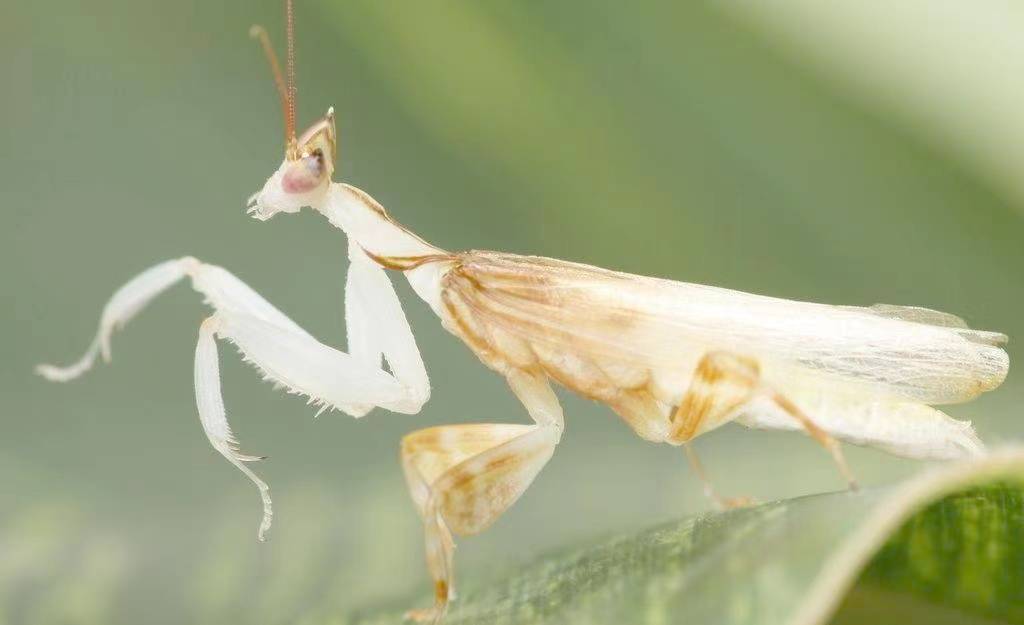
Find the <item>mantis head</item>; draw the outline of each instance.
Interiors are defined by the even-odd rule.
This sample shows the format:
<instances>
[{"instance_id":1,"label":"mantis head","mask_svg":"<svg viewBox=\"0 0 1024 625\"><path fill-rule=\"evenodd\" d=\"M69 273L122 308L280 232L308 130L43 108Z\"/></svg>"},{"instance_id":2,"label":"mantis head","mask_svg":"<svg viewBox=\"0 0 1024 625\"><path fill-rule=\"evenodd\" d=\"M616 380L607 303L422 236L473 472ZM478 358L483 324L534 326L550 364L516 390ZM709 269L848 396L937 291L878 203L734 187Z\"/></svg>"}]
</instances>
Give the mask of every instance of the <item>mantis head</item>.
<instances>
[{"instance_id":1,"label":"mantis head","mask_svg":"<svg viewBox=\"0 0 1024 625\"><path fill-rule=\"evenodd\" d=\"M326 114L297 138L295 132L295 106L296 98L294 60L294 26L292 0L286 0L287 36L287 82L265 29L254 25L249 32L252 37L258 39L269 62L280 99L285 123L285 158L279 167L260 190L249 198L247 212L260 220L266 220L280 212L296 213L304 206L319 207L323 202L333 175L337 146L333 107Z\"/></svg>"},{"instance_id":2,"label":"mantis head","mask_svg":"<svg viewBox=\"0 0 1024 625\"><path fill-rule=\"evenodd\" d=\"M278 169L269 178L261 190L251 196L248 202L247 212L257 219L266 220L280 212L295 213L305 206L317 208L322 204L333 175L336 155L336 135L333 107L327 111L326 115L311 126L297 139L291 138L287 146L285 157Z\"/></svg>"}]
</instances>

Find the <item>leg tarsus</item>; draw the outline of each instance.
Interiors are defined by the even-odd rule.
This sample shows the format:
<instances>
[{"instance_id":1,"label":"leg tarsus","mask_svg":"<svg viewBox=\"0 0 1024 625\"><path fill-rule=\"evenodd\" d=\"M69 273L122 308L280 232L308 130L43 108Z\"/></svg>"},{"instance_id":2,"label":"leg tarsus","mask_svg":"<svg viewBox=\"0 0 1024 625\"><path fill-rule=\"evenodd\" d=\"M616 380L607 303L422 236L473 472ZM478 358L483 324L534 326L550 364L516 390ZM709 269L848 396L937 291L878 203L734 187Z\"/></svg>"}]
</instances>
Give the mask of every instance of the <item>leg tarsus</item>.
<instances>
[{"instance_id":1,"label":"leg tarsus","mask_svg":"<svg viewBox=\"0 0 1024 625\"><path fill-rule=\"evenodd\" d=\"M443 581L435 581L435 602L433 606L426 608L410 609L403 614L403 620L419 623L428 623L431 625L437 625L441 623L447 613L451 598L450 590Z\"/></svg>"},{"instance_id":2,"label":"leg tarsus","mask_svg":"<svg viewBox=\"0 0 1024 625\"><path fill-rule=\"evenodd\" d=\"M269 486L263 481L252 471L242 463L247 460L239 459L237 462L233 457L225 455L225 457L248 477L257 487L260 495L263 508L263 513L258 530L257 537L259 542L266 542L266 535L272 525L273 513L272 500L270 494ZM244 456L241 458L248 458L261 459L249 456Z\"/></svg>"},{"instance_id":3,"label":"leg tarsus","mask_svg":"<svg viewBox=\"0 0 1024 625\"><path fill-rule=\"evenodd\" d=\"M428 608L410 609L403 614L403 620L418 623L427 623L431 625L438 625L443 622L448 609L448 602L446 601Z\"/></svg>"},{"instance_id":4,"label":"leg tarsus","mask_svg":"<svg viewBox=\"0 0 1024 625\"><path fill-rule=\"evenodd\" d=\"M49 364L39 364L34 368L34 372L49 381L54 382L67 382L76 379L85 373L90 370L100 352L100 341L95 339L85 353L79 360L72 364L64 366L60 366Z\"/></svg>"},{"instance_id":5,"label":"leg tarsus","mask_svg":"<svg viewBox=\"0 0 1024 625\"><path fill-rule=\"evenodd\" d=\"M258 531L258 541L264 542L272 521L273 513L269 487L245 464L262 458L245 454L239 451L238 442L230 428L223 402L220 380L218 355L215 337L218 327L218 320L215 315L206 319L201 325L195 354L194 381L197 408L202 426L212 446L223 456L251 480L258 487L263 507L263 514Z\"/></svg>"},{"instance_id":6,"label":"leg tarsus","mask_svg":"<svg viewBox=\"0 0 1024 625\"><path fill-rule=\"evenodd\" d=\"M428 569L434 581L434 603L431 607L409 610L404 614L403 619L421 623L429 623L436 625L442 621L447 612L450 601L454 599L454 585L453 557L455 546L450 532L438 509L435 497L432 492L424 518L425 541Z\"/></svg>"},{"instance_id":7,"label":"leg tarsus","mask_svg":"<svg viewBox=\"0 0 1024 625\"><path fill-rule=\"evenodd\" d=\"M725 510L746 507L756 504L756 500L752 497L747 496L729 497L724 497L718 494L708 476L700 460L690 442L685 442L683 446L688 460L692 469L702 483L705 496L710 499L718 510Z\"/></svg>"},{"instance_id":8,"label":"leg tarsus","mask_svg":"<svg viewBox=\"0 0 1024 625\"><path fill-rule=\"evenodd\" d=\"M120 329L148 304L154 298L184 277L186 273L197 261L188 257L163 262L147 269L127 282L114 293L104 307L96 335L86 352L76 363L63 367L47 364L42 364L35 367L35 372L50 381L63 382L72 380L86 373L93 365L97 357L102 357L104 362L109 362L111 357L110 338L114 331Z\"/></svg>"}]
</instances>

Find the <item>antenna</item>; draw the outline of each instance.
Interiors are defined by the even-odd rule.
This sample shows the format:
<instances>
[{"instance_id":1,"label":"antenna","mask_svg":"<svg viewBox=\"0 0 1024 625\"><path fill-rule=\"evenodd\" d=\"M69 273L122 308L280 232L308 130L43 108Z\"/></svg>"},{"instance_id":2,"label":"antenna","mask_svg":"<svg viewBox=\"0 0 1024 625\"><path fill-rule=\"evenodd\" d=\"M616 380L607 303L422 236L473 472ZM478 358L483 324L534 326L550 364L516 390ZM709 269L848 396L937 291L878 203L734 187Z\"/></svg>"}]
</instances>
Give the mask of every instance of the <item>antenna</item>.
<instances>
[{"instance_id":1,"label":"antenna","mask_svg":"<svg viewBox=\"0 0 1024 625\"><path fill-rule=\"evenodd\" d=\"M293 0L285 0L286 18L287 52L286 65L287 77L287 95L286 126L290 135L290 141L294 143L295 139L296 105L295 47Z\"/></svg>"},{"instance_id":2,"label":"antenna","mask_svg":"<svg viewBox=\"0 0 1024 625\"><path fill-rule=\"evenodd\" d=\"M266 29L260 25L253 25L249 32L250 36L258 40L270 67L277 91L280 99L285 129L286 157L290 160L297 158L296 134L296 110L295 106L296 96L295 80L294 23L293 0L285 0L287 38L286 75L282 73L281 65L269 39Z\"/></svg>"}]
</instances>

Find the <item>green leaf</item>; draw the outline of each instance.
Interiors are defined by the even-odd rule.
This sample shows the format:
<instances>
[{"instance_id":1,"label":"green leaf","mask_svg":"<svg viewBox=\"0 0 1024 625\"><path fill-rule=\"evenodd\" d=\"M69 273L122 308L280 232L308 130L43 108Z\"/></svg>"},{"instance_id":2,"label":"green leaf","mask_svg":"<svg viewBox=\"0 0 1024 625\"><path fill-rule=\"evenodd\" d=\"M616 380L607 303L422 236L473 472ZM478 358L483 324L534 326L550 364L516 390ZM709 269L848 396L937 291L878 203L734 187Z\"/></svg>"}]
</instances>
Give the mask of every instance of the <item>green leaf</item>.
<instances>
[{"instance_id":1,"label":"green leaf","mask_svg":"<svg viewBox=\"0 0 1024 625\"><path fill-rule=\"evenodd\" d=\"M887 488L816 495L690 518L624 537L550 554L517 570L481 579L464 570L460 593L446 621L449 625L475 623L503 624L564 623L812 624L826 622L848 595L835 619L841 623L870 622L945 622L1024 622L1024 450L1007 450L983 459L943 466L900 485ZM354 616L354 623L395 623L402 610L417 604L404 602L384 611Z\"/></svg>"}]
</instances>

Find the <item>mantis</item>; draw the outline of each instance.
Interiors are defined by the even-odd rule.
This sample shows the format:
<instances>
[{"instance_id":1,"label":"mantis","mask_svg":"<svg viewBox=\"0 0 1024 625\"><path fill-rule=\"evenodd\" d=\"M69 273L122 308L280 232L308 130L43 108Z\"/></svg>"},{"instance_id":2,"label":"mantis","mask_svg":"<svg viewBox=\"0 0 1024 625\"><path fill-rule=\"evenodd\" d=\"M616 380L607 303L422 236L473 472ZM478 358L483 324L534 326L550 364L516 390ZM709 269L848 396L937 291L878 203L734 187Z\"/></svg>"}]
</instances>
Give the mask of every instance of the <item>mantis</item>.
<instances>
[{"instance_id":1,"label":"mantis","mask_svg":"<svg viewBox=\"0 0 1024 625\"><path fill-rule=\"evenodd\" d=\"M375 407L415 414L429 398L430 386L415 340L385 270L400 272L448 331L462 341L484 365L504 377L532 422L434 426L409 433L401 442L401 463L414 504L423 522L427 566L434 585L434 605L408 614L413 620L440 622L454 594L454 536L483 532L523 494L553 454L564 432L564 416L551 382L608 406L642 439L682 447L711 499L724 506L741 502L717 496L689 442L731 421L752 428L803 431L828 451L850 488L857 488L838 441L879 448L903 457L949 459L984 453L970 423L954 420L933 406L967 401L1002 384L1009 365L1002 334L971 329L956 316L923 308L882 305L855 307L800 302L618 272L556 259L485 251L448 252L411 233L365 192L334 180L337 146L333 108L301 135L295 133L294 24L291 0L286 0L288 42L287 75L283 74L265 31L253 28L271 65L284 116L285 156L279 167L249 200L247 210L258 221L310 207L347 235L350 264L345 289L348 353L323 345L228 271L188 257L159 264L122 287L105 307L96 337L82 360L68 367L41 366L37 371L51 380L65 381L84 373L99 355L109 360L111 334L171 284L187 277L215 311L200 327L195 363L196 401L201 423L213 447L257 484L265 505L259 535L262 540L273 514L267 486L247 466L260 458L242 453L227 423L218 376L216 337L232 342L265 377L327 409L339 409L358 418Z\"/></svg>"}]
</instances>

